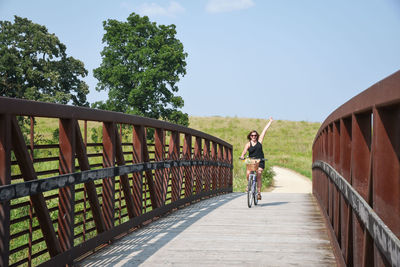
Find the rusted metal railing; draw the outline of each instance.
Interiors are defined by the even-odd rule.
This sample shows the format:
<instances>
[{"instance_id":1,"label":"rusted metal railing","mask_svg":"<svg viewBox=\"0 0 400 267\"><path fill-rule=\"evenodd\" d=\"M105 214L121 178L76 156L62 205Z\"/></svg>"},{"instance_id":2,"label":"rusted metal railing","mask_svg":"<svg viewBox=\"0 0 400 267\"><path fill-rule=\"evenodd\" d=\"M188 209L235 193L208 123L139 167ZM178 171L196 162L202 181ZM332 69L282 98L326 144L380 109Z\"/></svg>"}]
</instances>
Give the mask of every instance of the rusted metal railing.
<instances>
[{"instance_id":1,"label":"rusted metal railing","mask_svg":"<svg viewBox=\"0 0 400 267\"><path fill-rule=\"evenodd\" d=\"M342 265L353 266L400 266L400 111L400 71L379 82L350 100L333 112L323 123L316 136L313 146L313 191L326 217L334 243L337 257Z\"/></svg>"},{"instance_id":2,"label":"rusted metal railing","mask_svg":"<svg viewBox=\"0 0 400 267\"><path fill-rule=\"evenodd\" d=\"M54 266L71 265L75 260L146 223L174 209L205 197L232 191L232 146L216 137L188 128L162 121L119 113L0 97L0 266L30 266L35 265Z\"/></svg>"}]
</instances>

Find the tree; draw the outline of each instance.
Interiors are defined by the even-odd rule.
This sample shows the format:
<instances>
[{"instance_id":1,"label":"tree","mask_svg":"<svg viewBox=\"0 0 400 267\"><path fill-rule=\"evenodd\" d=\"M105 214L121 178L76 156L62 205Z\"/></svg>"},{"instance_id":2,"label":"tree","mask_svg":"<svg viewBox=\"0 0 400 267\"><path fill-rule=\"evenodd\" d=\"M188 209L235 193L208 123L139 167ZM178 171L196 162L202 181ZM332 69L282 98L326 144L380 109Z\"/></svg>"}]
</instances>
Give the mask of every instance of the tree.
<instances>
[{"instance_id":1,"label":"tree","mask_svg":"<svg viewBox=\"0 0 400 267\"><path fill-rule=\"evenodd\" d=\"M87 84L79 78L87 76L87 72L82 62L72 57L67 57L66 51L66 47L54 34L50 34L45 26L34 23L28 19L15 16L14 23L7 21L0 21L0 96L12 97L65 104L72 102L73 105L84 106L89 106L85 96L89 93Z\"/></svg>"},{"instance_id":2,"label":"tree","mask_svg":"<svg viewBox=\"0 0 400 267\"><path fill-rule=\"evenodd\" d=\"M188 55L184 51L182 43L175 38L176 32L175 25L164 26L151 22L147 16L142 17L133 13L127 18L127 22L122 22L115 20L108 20L103 22L103 27L106 32L103 37L104 48L102 52L102 64L94 70L94 75L99 81L96 90L108 90L108 100L104 102L96 102L93 106L99 108L165 120L184 125L188 125L188 115L178 110L183 107L184 103L183 99L173 93L178 91L177 83L186 73L186 64L185 59Z\"/></svg>"}]
</instances>

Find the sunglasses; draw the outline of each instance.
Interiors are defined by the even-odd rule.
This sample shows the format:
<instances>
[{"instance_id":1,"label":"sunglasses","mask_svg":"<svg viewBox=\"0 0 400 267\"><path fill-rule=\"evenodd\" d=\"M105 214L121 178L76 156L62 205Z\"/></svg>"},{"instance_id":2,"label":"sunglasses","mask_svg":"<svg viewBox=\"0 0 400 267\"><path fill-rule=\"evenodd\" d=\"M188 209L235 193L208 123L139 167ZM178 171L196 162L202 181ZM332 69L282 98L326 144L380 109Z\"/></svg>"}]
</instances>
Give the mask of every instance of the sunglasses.
<instances>
[{"instance_id":1,"label":"sunglasses","mask_svg":"<svg viewBox=\"0 0 400 267\"><path fill-rule=\"evenodd\" d=\"M252 137L257 137L257 135L251 134L253 135L249 135Z\"/></svg>"}]
</instances>

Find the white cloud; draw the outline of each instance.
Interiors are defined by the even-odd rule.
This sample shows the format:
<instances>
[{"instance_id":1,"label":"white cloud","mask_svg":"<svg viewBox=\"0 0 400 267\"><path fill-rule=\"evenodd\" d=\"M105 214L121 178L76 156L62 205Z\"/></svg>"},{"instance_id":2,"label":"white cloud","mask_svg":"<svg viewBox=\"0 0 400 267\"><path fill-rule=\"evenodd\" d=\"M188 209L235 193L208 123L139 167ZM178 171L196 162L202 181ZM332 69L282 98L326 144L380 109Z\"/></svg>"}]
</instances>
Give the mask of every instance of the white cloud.
<instances>
[{"instance_id":1,"label":"white cloud","mask_svg":"<svg viewBox=\"0 0 400 267\"><path fill-rule=\"evenodd\" d=\"M178 3L174 1L171 1L168 6L164 7L156 3L145 3L138 7L138 11L141 15L154 16L163 16L174 17L179 14L185 12L185 9Z\"/></svg>"},{"instance_id":2,"label":"white cloud","mask_svg":"<svg viewBox=\"0 0 400 267\"><path fill-rule=\"evenodd\" d=\"M210 13L214 13L231 12L231 11L247 9L253 6L254 6L254 4L253 0L209 0L206 6L206 11Z\"/></svg>"}]
</instances>

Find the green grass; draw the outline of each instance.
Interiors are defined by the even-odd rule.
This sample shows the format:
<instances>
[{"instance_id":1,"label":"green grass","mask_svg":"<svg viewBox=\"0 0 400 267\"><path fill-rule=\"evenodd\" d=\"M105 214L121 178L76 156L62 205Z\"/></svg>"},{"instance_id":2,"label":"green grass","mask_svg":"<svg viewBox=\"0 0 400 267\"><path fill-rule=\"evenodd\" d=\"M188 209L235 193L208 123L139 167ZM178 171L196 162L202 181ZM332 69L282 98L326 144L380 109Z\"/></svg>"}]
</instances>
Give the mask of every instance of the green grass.
<instances>
[{"instance_id":1,"label":"green grass","mask_svg":"<svg viewBox=\"0 0 400 267\"><path fill-rule=\"evenodd\" d=\"M317 132L321 124L302 121L291 121L277 120L272 123L264 139L263 146L265 157L268 158L267 166L279 166L291 169L311 179L312 147L312 143ZM252 130L257 130L260 134L267 123L266 119L239 118L235 117L190 117L190 128L196 129L217 137L233 145L233 160L234 168L233 172L234 182L233 187L235 191L244 191L246 186L245 175L245 167L243 163L238 160L247 141L247 134ZM266 172L271 170L266 168ZM263 182L263 187L267 184Z\"/></svg>"}]
</instances>

